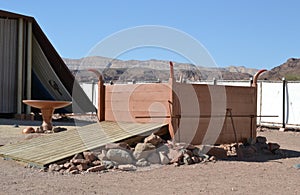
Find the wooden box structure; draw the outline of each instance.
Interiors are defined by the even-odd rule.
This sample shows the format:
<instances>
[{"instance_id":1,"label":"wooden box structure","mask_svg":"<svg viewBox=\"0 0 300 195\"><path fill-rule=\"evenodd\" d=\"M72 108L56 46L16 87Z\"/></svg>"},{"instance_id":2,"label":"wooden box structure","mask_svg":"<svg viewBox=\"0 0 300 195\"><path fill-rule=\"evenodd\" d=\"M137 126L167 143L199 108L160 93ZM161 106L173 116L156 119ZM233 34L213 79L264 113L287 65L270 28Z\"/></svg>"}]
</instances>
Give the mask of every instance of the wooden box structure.
<instances>
[{"instance_id":1,"label":"wooden box structure","mask_svg":"<svg viewBox=\"0 0 300 195\"><path fill-rule=\"evenodd\" d=\"M147 123L168 123L171 137L176 141L194 144L216 144L231 143L244 140L251 137L256 137L256 122L257 94L256 81L258 76L261 72L255 76L253 85L248 87L228 86L197 84L176 83L173 78L174 73L172 64L170 61L170 78L168 83L135 84L113 85L104 85L101 74L97 73L99 77L98 90L98 116L99 120Z\"/></svg>"}]
</instances>

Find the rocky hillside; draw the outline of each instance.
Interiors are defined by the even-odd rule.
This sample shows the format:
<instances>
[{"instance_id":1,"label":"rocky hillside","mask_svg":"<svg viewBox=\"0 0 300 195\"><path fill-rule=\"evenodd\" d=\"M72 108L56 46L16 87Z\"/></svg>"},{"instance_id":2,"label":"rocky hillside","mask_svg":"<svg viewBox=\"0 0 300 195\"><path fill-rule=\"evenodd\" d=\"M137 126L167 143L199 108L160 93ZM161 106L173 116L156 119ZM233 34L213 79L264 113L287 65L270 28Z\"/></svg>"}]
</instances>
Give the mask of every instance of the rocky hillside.
<instances>
[{"instance_id":1,"label":"rocky hillside","mask_svg":"<svg viewBox=\"0 0 300 195\"><path fill-rule=\"evenodd\" d=\"M125 61L96 56L77 59L63 59L71 71L76 75L76 79L82 82L91 82L92 80L96 80L95 76L86 69L93 68L98 69L103 73L105 81L108 82L112 80L122 82L132 81L133 80L138 81L155 82L159 80L164 81L168 80L169 76L169 62L161 60L149 60L145 61L133 60ZM192 64L182 63L178 63L174 62L174 70L176 79L182 78L184 80L194 81L205 80L212 80L213 78L227 80L248 80L258 70L254 69L249 69L242 66L232 66L225 68L223 68L196 66Z\"/></svg>"},{"instance_id":2,"label":"rocky hillside","mask_svg":"<svg viewBox=\"0 0 300 195\"><path fill-rule=\"evenodd\" d=\"M265 73L260 77L261 79L272 80L281 80L284 76L286 79L287 80L300 80L300 59L292 58L290 58L284 63L279 66L276 67Z\"/></svg>"}]
</instances>

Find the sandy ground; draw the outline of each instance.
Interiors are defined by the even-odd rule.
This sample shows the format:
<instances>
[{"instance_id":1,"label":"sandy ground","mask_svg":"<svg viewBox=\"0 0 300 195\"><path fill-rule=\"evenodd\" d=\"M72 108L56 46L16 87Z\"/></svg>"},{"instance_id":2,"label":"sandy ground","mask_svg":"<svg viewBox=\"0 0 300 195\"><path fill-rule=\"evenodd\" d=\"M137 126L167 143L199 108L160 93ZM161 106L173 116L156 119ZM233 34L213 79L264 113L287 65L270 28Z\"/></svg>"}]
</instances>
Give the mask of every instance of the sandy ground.
<instances>
[{"instance_id":1,"label":"sandy ground","mask_svg":"<svg viewBox=\"0 0 300 195\"><path fill-rule=\"evenodd\" d=\"M269 142L277 142L285 152L293 154L294 157L274 159L268 159L262 162L252 162L232 160L225 160L214 163L188 165L177 167L171 165L155 167L148 169L144 169L133 172L126 172L112 171L104 173L86 173L78 175L62 175L58 173L42 172L38 169L28 168L23 164L13 161L7 161L0 158L0 181L1 187L0 194L263 194L300 194L300 169L297 169L293 166L300 163L300 132L280 132L276 130L266 130L262 132L258 132L258 135L267 137ZM28 138L21 133L22 129L29 125L39 125L39 121L31 123L25 122L11 121L0 119L0 143L2 145L19 141ZM58 123L55 125L71 129L73 124L63 123ZM13 127L17 122L21 126Z\"/></svg>"}]
</instances>

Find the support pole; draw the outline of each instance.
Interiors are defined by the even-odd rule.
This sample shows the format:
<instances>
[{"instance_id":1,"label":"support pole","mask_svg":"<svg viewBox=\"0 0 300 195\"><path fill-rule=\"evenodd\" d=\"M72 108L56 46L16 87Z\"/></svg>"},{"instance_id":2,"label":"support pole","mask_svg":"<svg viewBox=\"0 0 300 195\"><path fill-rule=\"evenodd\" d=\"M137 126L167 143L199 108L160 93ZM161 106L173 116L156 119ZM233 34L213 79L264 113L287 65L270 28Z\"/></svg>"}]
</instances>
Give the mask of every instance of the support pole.
<instances>
[{"instance_id":1,"label":"support pole","mask_svg":"<svg viewBox=\"0 0 300 195\"><path fill-rule=\"evenodd\" d=\"M27 34L27 74L26 81L27 85L26 92L26 97L29 101L31 98L31 92L32 74L32 22L29 21L28 23ZM31 107L27 105L26 108L26 114L30 114L31 110Z\"/></svg>"},{"instance_id":2,"label":"support pole","mask_svg":"<svg viewBox=\"0 0 300 195\"><path fill-rule=\"evenodd\" d=\"M22 109L23 83L23 46L24 48L23 41L23 19L21 18L19 19L18 28L18 71L18 75L17 80L18 78L17 85L17 114L22 114Z\"/></svg>"},{"instance_id":3,"label":"support pole","mask_svg":"<svg viewBox=\"0 0 300 195\"><path fill-rule=\"evenodd\" d=\"M282 110L282 128L284 129L286 127L285 116L285 105L286 99L285 101L286 97L285 98L286 94L286 81L284 77L282 78L283 90L283 95Z\"/></svg>"},{"instance_id":4,"label":"support pole","mask_svg":"<svg viewBox=\"0 0 300 195\"><path fill-rule=\"evenodd\" d=\"M169 122L169 132L173 140L174 139L175 141L175 134L178 129L179 125L178 124L180 119L179 119L172 117L175 114L177 114L176 103L175 97L174 94L174 82L175 84L174 77L174 69L173 64L170 60L169 65L170 63L170 68L169 85L170 89L169 94L169 107L170 117L171 115Z\"/></svg>"},{"instance_id":5,"label":"support pole","mask_svg":"<svg viewBox=\"0 0 300 195\"><path fill-rule=\"evenodd\" d=\"M213 81L213 85L217 85L217 80L214 76Z\"/></svg>"},{"instance_id":6,"label":"support pole","mask_svg":"<svg viewBox=\"0 0 300 195\"><path fill-rule=\"evenodd\" d=\"M105 89L104 82L102 78L102 76L100 80L99 78L98 85L98 119L101 123L101 121L105 121Z\"/></svg>"},{"instance_id":7,"label":"support pole","mask_svg":"<svg viewBox=\"0 0 300 195\"><path fill-rule=\"evenodd\" d=\"M97 114L99 122L104 121L105 121L105 88L103 78L100 72L94 69L89 69L89 71L93 72L97 75L98 79L98 107Z\"/></svg>"}]
</instances>

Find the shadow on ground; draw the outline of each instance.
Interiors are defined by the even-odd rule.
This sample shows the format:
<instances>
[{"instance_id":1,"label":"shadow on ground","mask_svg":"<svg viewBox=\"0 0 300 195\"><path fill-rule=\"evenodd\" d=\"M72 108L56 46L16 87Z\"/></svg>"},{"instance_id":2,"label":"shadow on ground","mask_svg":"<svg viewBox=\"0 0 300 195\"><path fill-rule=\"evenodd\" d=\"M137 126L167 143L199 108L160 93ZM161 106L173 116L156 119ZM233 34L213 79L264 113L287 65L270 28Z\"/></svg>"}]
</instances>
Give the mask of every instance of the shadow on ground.
<instances>
[{"instance_id":1,"label":"shadow on ground","mask_svg":"<svg viewBox=\"0 0 300 195\"><path fill-rule=\"evenodd\" d=\"M10 119L6 119L0 118L0 125L4 125L21 126L39 126L42 124L42 120L24 120ZM77 119L72 119L54 119L52 120L53 126L83 126L95 123L94 121L89 121Z\"/></svg>"},{"instance_id":2,"label":"shadow on ground","mask_svg":"<svg viewBox=\"0 0 300 195\"><path fill-rule=\"evenodd\" d=\"M253 156L237 156L229 157L225 159L223 159L221 160L228 161L236 161L255 162L264 162L277 160L289 158L299 158L300 156L300 152L298 151L291 150L285 149L280 149L276 151L274 155L273 153L267 154L258 153L251 155Z\"/></svg>"}]
</instances>

